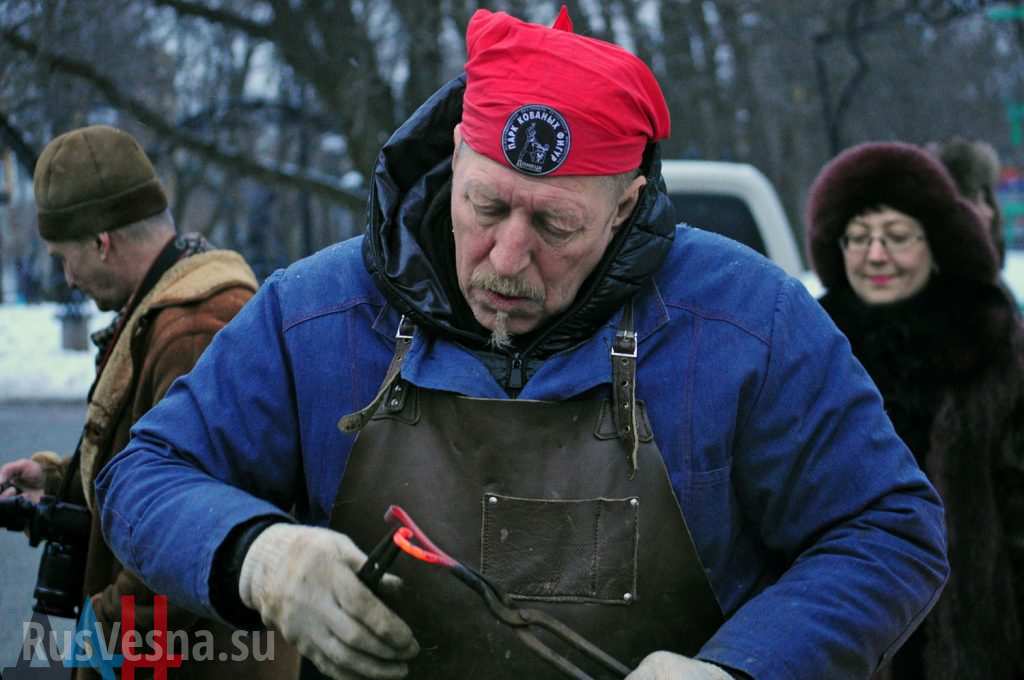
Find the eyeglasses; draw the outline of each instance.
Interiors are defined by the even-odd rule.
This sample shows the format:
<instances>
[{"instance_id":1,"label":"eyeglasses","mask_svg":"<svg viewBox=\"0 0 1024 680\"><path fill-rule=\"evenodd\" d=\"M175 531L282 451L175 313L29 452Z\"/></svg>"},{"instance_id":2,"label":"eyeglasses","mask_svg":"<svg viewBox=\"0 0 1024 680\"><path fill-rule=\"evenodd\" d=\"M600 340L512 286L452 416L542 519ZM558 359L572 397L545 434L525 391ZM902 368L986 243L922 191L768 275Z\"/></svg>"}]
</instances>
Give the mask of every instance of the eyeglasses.
<instances>
[{"instance_id":1,"label":"eyeglasses","mask_svg":"<svg viewBox=\"0 0 1024 680\"><path fill-rule=\"evenodd\" d=\"M873 241L877 239L885 250L891 254L896 254L908 251L916 242L926 240L923 234L891 234L875 235L866 233L862 234L844 235L839 238L839 245L844 252L856 255L862 255L869 250Z\"/></svg>"}]
</instances>

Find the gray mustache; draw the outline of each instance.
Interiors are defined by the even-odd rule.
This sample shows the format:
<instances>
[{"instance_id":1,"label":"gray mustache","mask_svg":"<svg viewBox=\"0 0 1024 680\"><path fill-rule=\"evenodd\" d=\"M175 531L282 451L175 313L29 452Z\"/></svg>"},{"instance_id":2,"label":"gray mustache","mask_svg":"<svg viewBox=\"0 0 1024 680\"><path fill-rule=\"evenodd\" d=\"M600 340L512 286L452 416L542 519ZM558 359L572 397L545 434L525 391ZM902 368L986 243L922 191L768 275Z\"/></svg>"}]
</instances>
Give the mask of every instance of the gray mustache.
<instances>
[{"instance_id":1,"label":"gray mustache","mask_svg":"<svg viewBox=\"0 0 1024 680\"><path fill-rule=\"evenodd\" d=\"M522 297L538 302L543 303L545 296L543 289L535 287L527 282L517 278L500 276L493 273L478 273L471 278L471 286L476 287L510 297Z\"/></svg>"}]
</instances>

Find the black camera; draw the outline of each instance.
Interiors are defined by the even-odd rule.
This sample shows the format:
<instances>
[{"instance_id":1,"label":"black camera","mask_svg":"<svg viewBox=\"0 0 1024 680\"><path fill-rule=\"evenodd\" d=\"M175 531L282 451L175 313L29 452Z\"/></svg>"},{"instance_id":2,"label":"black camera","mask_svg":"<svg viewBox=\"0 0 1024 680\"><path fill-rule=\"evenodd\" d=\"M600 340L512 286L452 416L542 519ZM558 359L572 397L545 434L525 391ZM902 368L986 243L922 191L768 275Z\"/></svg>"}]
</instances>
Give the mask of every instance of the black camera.
<instances>
[{"instance_id":1,"label":"black camera","mask_svg":"<svg viewBox=\"0 0 1024 680\"><path fill-rule=\"evenodd\" d=\"M47 541L40 563L36 587L33 594L36 600L33 610L46 615L76 618L81 604L84 581L84 568L91 523L90 511L84 506L59 501L53 496L43 496L37 504L21 496L0 498L0 528L15 531L26 531L31 546L36 546L42 541Z\"/></svg>"}]
</instances>

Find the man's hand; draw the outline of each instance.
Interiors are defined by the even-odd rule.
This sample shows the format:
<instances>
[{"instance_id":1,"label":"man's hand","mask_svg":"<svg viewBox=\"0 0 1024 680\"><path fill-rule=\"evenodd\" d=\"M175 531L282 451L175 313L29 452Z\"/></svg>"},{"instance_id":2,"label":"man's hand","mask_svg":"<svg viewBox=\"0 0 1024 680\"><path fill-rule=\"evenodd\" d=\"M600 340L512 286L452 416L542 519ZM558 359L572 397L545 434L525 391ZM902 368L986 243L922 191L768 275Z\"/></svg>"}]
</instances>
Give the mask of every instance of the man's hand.
<instances>
[{"instance_id":1,"label":"man's hand","mask_svg":"<svg viewBox=\"0 0 1024 680\"><path fill-rule=\"evenodd\" d=\"M6 464L0 467L0 486L7 486L0 495L1 498L15 495L19 492L26 498L34 503L38 503L43 494L45 478L45 471L39 463L29 458L24 458ZM8 483L14 485L9 487Z\"/></svg>"},{"instance_id":2,"label":"man's hand","mask_svg":"<svg viewBox=\"0 0 1024 680\"><path fill-rule=\"evenodd\" d=\"M732 676L721 667L684 656L662 651L658 651L648 655L633 672L628 675L626 680L732 680Z\"/></svg>"},{"instance_id":3,"label":"man's hand","mask_svg":"<svg viewBox=\"0 0 1024 680\"><path fill-rule=\"evenodd\" d=\"M405 661L417 655L419 647L409 627L389 609L357 578L356 573L366 560L366 555L345 535L326 529L282 523L273 525L259 534L244 557L239 582L239 593L243 603L259 612L265 624L278 630L323 672L337 680L357 678L403 678L408 670ZM386 575L380 585L393 590L401 583L394 575Z\"/></svg>"}]
</instances>

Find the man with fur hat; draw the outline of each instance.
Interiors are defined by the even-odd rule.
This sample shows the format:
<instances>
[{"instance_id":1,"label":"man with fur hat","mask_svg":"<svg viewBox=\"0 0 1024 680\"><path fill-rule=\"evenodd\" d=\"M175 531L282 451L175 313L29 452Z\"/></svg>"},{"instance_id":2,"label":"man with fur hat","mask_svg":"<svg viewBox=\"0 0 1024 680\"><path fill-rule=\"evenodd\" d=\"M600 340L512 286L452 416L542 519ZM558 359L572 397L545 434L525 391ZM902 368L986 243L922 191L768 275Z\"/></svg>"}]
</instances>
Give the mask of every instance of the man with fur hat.
<instances>
[{"instance_id":1,"label":"man with fur hat","mask_svg":"<svg viewBox=\"0 0 1024 680\"><path fill-rule=\"evenodd\" d=\"M468 24L466 73L440 88L385 144L375 171L366 233L274 274L199 363L140 424L129 446L96 480L105 529L117 553L148 581L197 610L242 624L263 622L282 631L320 671L334 678L553 678L555 667L491 614L479 595L445 570L401 555L377 589L359 578L370 548L393 530L382 518L390 503L402 506L436 544L506 593L510 603L553 615L627 666L629 680L751 678L865 678L899 645L940 592L946 575L941 504L883 413L877 392L834 327L800 283L738 243L676 223L660 172L659 143L671 131L665 99L649 67L618 46L574 34L565 11L551 28L479 9ZM143 478L167 488L167 503L150 504L136 485ZM158 529L172 539L156 545L142 538ZM298 524L284 511L296 505Z\"/></svg>"},{"instance_id":2,"label":"man with fur hat","mask_svg":"<svg viewBox=\"0 0 1024 680\"><path fill-rule=\"evenodd\" d=\"M988 228L997 252L999 268L1005 263L1005 241L1002 229L1002 215L995 192L1000 176L1000 162L998 154L993 146L981 140L972 141L956 136L941 143L931 143L926 146L927 150L939 158L955 182L959 191L975 208Z\"/></svg>"},{"instance_id":3,"label":"man with fur hat","mask_svg":"<svg viewBox=\"0 0 1024 680\"><path fill-rule=\"evenodd\" d=\"M99 309L119 311L112 324L92 337L97 346L97 375L89 393L86 421L78 449L72 457L62 459L53 452L40 452L0 467L0 482L7 486L6 496L18 491L36 502L45 493L93 510L86 563L74 567L84 572L84 595L107 635L122 618L121 596L135 596L134 626L144 637L154 624L154 594L113 555L101 536L92 483L100 469L127 443L131 426L158 401L174 380L189 371L210 341L253 295L258 285L249 266L237 252L213 249L198 233L177 237L164 189L144 151L131 135L108 126L92 126L70 131L54 139L41 154L33 176L39 231L49 253L61 260L67 283L94 299ZM210 678L239 674L248 677L282 678L296 675L298 658L284 644L277 646L277 663L187 661L169 677ZM213 644L210 659L222 651L233 652L230 626L179 609L172 601L167 622L168 631L188 631L193 643L198 632ZM77 678L99 678L99 674L85 667L74 670ZM153 501L159 500L158 488L148 484L146 494Z\"/></svg>"}]
</instances>

